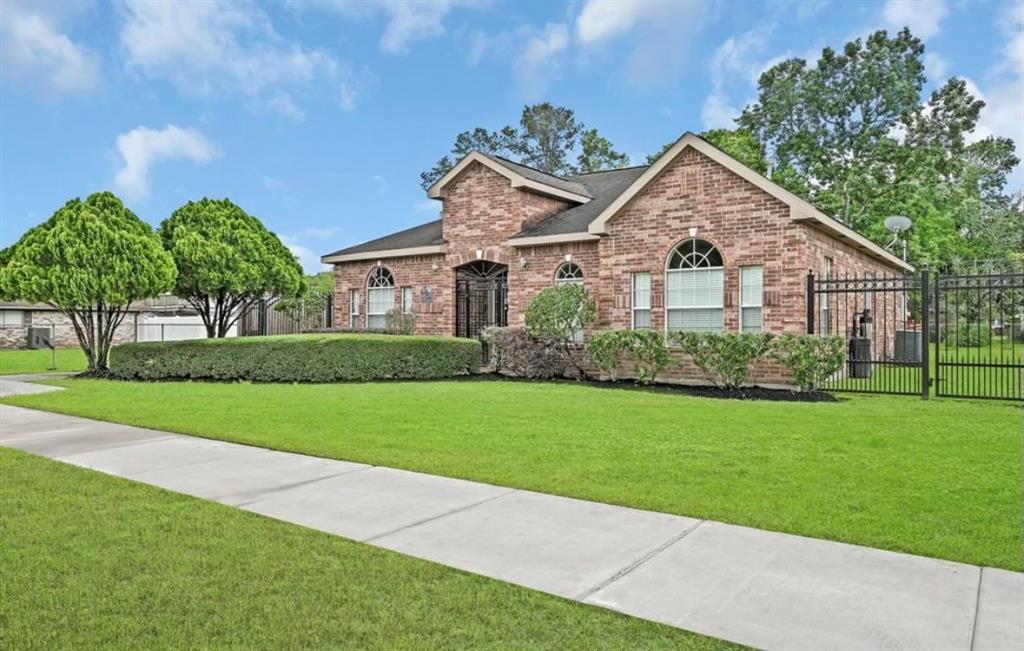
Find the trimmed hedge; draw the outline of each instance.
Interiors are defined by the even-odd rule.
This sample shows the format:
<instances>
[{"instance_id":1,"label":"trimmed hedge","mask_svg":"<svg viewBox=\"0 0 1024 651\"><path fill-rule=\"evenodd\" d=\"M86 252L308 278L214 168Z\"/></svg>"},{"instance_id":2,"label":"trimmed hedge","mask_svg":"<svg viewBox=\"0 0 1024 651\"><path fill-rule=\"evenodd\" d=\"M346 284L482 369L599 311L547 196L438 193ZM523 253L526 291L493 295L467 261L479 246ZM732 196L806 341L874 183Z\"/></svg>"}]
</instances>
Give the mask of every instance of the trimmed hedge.
<instances>
[{"instance_id":1,"label":"trimmed hedge","mask_svg":"<svg viewBox=\"0 0 1024 651\"><path fill-rule=\"evenodd\" d=\"M110 370L115 377L138 380L187 379L216 380L241 380L257 382L320 382L442 378L478 372L481 364L482 350L479 341L459 338L362 334L307 334L124 344L111 349Z\"/></svg>"}]
</instances>

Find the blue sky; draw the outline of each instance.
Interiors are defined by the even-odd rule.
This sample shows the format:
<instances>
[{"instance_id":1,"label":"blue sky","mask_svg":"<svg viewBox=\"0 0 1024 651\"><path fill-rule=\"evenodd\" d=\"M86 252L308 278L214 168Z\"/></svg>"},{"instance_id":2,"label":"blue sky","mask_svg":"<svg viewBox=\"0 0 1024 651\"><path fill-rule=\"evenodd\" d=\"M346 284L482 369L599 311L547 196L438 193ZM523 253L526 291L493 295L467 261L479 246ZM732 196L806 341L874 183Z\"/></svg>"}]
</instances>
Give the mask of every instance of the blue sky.
<instances>
[{"instance_id":1,"label":"blue sky","mask_svg":"<svg viewBox=\"0 0 1024 651\"><path fill-rule=\"evenodd\" d=\"M142 218L156 225L187 199L228 196L279 234L311 271L322 253L432 219L439 209L419 188L419 174L447 152L456 133L479 125L493 129L517 120L523 104L544 100L574 108L580 121L597 128L637 162L686 131L727 125L755 95L756 76L769 64L790 56L815 58L820 49L883 28L909 26L926 44L929 90L951 76L965 77L987 102L977 136L998 133L1024 142L1024 17L1021 3L890 0L886 2L636 2L595 0L568 2L384 2L334 3L295 0L281 3L152 2L2 3L0 11L0 245L8 245L70 198L112 188Z\"/></svg>"}]
</instances>

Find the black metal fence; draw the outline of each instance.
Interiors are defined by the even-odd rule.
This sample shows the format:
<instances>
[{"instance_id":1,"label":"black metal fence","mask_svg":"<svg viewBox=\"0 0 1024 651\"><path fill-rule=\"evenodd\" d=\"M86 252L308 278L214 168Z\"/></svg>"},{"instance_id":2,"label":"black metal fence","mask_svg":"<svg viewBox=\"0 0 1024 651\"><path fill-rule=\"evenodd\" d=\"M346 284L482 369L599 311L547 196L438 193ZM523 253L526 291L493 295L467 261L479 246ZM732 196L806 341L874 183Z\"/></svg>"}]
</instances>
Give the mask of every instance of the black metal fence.
<instances>
[{"instance_id":1,"label":"black metal fence","mask_svg":"<svg viewBox=\"0 0 1024 651\"><path fill-rule=\"evenodd\" d=\"M826 389L840 391L916 395L927 397L929 382L928 348L925 334L929 329L928 273L902 276L845 276L818 278L811 272L807 277L808 315L808 332L839 336L847 342L847 358L843 369L828 382Z\"/></svg>"},{"instance_id":2,"label":"black metal fence","mask_svg":"<svg viewBox=\"0 0 1024 651\"><path fill-rule=\"evenodd\" d=\"M939 275L934 289L935 319L935 367L934 380L938 396L1024 400L1022 376L1024 372L1024 273L990 273L986 274Z\"/></svg>"},{"instance_id":3,"label":"black metal fence","mask_svg":"<svg viewBox=\"0 0 1024 651\"><path fill-rule=\"evenodd\" d=\"M935 274L927 270L903 276L841 276L821 279L809 272L807 279L807 332L840 336L846 341L846 361L842 370L828 381L827 390L910 395L1024 400L1024 272L1010 270L979 274Z\"/></svg>"}]
</instances>

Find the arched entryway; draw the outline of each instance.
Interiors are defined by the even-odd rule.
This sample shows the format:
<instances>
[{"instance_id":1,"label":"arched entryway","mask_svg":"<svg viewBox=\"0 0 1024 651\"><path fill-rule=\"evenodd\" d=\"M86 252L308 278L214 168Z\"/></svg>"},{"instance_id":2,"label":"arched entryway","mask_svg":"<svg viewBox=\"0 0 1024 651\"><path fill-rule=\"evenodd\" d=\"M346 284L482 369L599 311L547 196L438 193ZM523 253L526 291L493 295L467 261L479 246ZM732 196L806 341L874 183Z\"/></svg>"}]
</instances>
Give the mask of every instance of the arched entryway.
<instances>
[{"instance_id":1,"label":"arched entryway","mask_svg":"<svg viewBox=\"0 0 1024 651\"><path fill-rule=\"evenodd\" d=\"M504 265L484 260L478 260L456 268L456 302L455 335L460 337L479 338L484 328L491 326L507 326L507 289L508 267Z\"/></svg>"}]
</instances>

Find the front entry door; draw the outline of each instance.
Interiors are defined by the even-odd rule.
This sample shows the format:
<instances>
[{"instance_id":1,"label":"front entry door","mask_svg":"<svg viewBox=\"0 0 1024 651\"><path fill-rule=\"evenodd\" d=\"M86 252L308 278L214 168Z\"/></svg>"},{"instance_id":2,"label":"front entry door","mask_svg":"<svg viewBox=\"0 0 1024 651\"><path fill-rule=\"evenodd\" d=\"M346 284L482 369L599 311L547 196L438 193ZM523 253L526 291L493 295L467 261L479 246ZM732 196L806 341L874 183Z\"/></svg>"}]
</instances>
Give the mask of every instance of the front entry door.
<instances>
[{"instance_id":1,"label":"front entry door","mask_svg":"<svg viewBox=\"0 0 1024 651\"><path fill-rule=\"evenodd\" d=\"M489 326L507 326L507 266L485 261L477 261L458 268L456 272L456 308L455 331L456 336L470 338L479 338L485 328Z\"/></svg>"}]
</instances>

